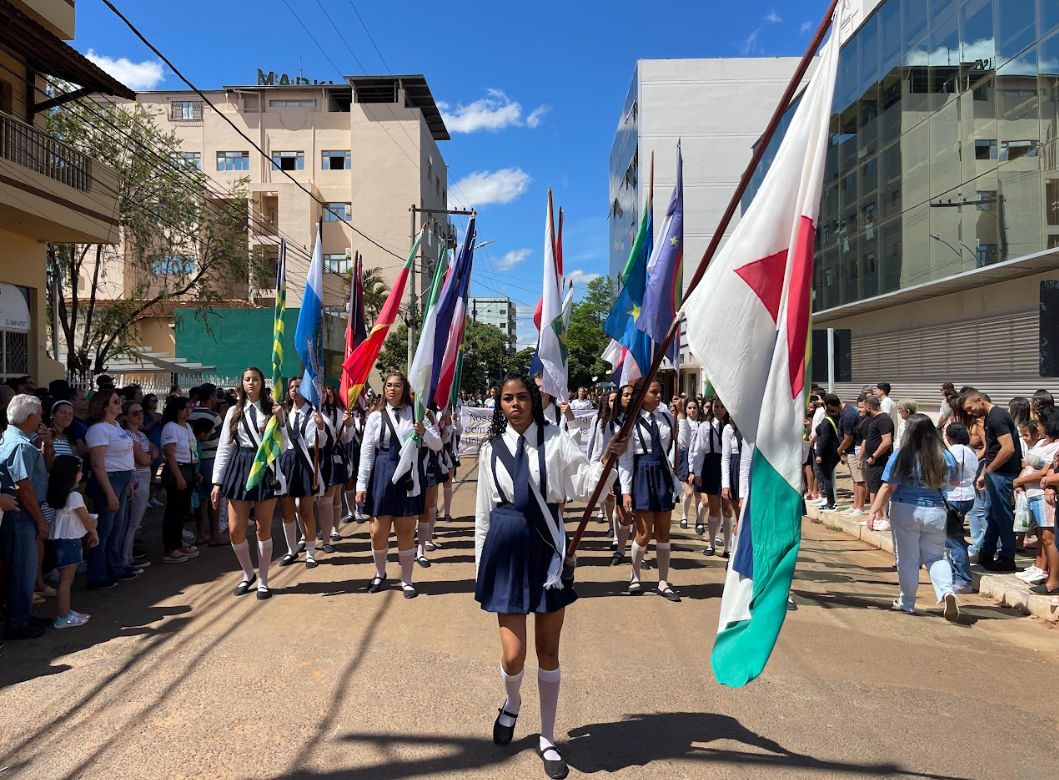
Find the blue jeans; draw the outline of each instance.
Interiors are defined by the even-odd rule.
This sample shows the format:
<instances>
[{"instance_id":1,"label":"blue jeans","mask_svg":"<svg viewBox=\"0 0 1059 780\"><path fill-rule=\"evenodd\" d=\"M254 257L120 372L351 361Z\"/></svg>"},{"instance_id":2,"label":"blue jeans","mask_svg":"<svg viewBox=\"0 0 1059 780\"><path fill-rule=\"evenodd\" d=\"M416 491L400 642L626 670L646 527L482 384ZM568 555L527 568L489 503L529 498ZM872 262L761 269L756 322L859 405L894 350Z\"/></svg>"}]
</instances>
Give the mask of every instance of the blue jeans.
<instances>
[{"instance_id":1,"label":"blue jeans","mask_svg":"<svg viewBox=\"0 0 1059 780\"><path fill-rule=\"evenodd\" d=\"M968 586L972 585L972 578L969 566L968 545L964 535L961 533L957 535L949 535L946 539L946 555L953 569L953 580L957 585ZM964 501L949 501L949 506L963 517L967 516L975 502L971 500Z\"/></svg>"},{"instance_id":2,"label":"blue jeans","mask_svg":"<svg viewBox=\"0 0 1059 780\"><path fill-rule=\"evenodd\" d=\"M97 531L99 538L99 545L89 549L87 579L88 585L98 585L122 575L125 570L122 554L123 538L122 532L129 487L134 471L107 472L111 487L118 500L118 509L112 512L108 510L108 501L106 493L95 478L90 479L88 487L98 519Z\"/></svg>"},{"instance_id":3,"label":"blue jeans","mask_svg":"<svg viewBox=\"0 0 1059 780\"><path fill-rule=\"evenodd\" d=\"M6 629L13 629L27 626L32 616L33 597L37 571L37 525L28 513L17 511L4 512L3 520L0 524L0 544L4 567L4 585L6 605L4 617Z\"/></svg>"},{"instance_id":4,"label":"blue jeans","mask_svg":"<svg viewBox=\"0 0 1059 780\"><path fill-rule=\"evenodd\" d=\"M1014 514L1012 503L1014 477L993 473L986 470L984 474L985 478L985 500L986 528L979 550L982 557L988 559L996 557L1015 558Z\"/></svg>"},{"instance_id":5,"label":"blue jeans","mask_svg":"<svg viewBox=\"0 0 1059 780\"><path fill-rule=\"evenodd\" d=\"M970 545L971 552L978 555L984 537L986 526L985 501L985 491L980 491L975 488L975 496L971 508L967 515L971 540Z\"/></svg>"}]
</instances>

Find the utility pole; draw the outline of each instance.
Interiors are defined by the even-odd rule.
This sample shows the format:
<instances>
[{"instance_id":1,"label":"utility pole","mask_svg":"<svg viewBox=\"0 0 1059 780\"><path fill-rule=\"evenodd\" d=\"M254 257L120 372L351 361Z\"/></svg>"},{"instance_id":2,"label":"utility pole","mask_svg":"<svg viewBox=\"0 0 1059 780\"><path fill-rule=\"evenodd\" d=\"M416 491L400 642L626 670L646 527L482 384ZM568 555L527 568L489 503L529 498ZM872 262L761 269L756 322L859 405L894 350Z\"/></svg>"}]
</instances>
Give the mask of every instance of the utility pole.
<instances>
[{"instance_id":1,"label":"utility pole","mask_svg":"<svg viewBox=\"0 0 1059 780\"><path fill-rule=\"evenodd\" d=\"M409 371L414 358L416 342L415 336L418 313L418 308L415 259L413 259L410 290L409 309L406 321L408 328L407 360ZM410 243L414 242L416 234L416 213L430 216L437 214L472 216L475 212L467 210L433 209L419 208L413 204L410 208L411 221L410 232ZM428 267L428 263L421 263L419 269L423 276L422 290L427 291L433 274L433 260Z\"/></svg>"}]
</instances>

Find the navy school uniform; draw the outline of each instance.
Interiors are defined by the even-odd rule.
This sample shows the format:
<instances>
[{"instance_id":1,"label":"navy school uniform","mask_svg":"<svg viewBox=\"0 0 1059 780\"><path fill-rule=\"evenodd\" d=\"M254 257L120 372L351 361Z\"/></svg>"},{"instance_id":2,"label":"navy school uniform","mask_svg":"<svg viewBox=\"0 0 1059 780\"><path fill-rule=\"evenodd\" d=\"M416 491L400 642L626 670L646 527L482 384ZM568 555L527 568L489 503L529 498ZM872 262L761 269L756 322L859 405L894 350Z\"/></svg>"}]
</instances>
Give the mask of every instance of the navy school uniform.
<instances>
[{"instance_id":1,"label":"navy school uniform","mask_svg":"<svg viewBox=\"0 0 1059 780\"><path fill-rule=\"evenodd\" d=\"M396 485L391 481L399 463L402 443L413 433L414 413L411 405L395 409L386 405L368 416L361 448L361 460L358 473L357 490L368 493L364 509L369 516L414 517L423 513L425 504L421 478L412 490L407 489L401 479ZM429 420L424 420L425 432L422 449L440 450L441 442L436 429Z\"/></svg>"},{"instance_id":2,"label":"navy school uniform","mask_svg":"<svg viewBox=\"0 0 1059 780\"><path fill-rule=\"evenodd\" d=\"M321 459L327 466L321 465L325 475L325 483L328 488L345 485L350 478L349 442L352 437L352 426L345 426L343 410L336 406L322 412L327 430L328 442L321 450Z\"/></svg>"},{"instance_id":3,"label":"navy school uniform","mask_svg":"<svg viewBox=\"0 0 1059 780\"><path fill-rule=\"evenodd\" d=\"M674 494L675 490L672 465L672 454L675 443L673 418L660 408L653 412L641 411L633 430L633 438L628 449L619 461L619 472L623 493L632 494L632 505L634 510L652 512L663 512L672 511L675 505Z\"/></svg>"},{"instance_id":4,"label":"navy school uniform","mask_svg":"<svg viewBox=\"0 0 1059 780\"><path fill-rule=\"evenodd\" d=\"M313 489L314 463L314 449L319 435L321 446L320 462L325 463L326 431L319 432L313 418L315 409L307 401L300 408L292 407L286 415L285 426L285 448L279 459L280 469L287 482L286 496L298 498L323 494L326 483L322 468L317 480L317 488Z\"/></svg>"},{"instance_id":5,"label":"navy school uniform","mask_svg":"<svg viewBox=\"0 0 1059 780\"><path fill-rule=\"evenodd\" d=\"M690 459L692 443L696 436L700 421L683 418L678 421L678 464L677 477L683 483L688 482L691 476Z\"/></svg>"},{"instance_id":6,"label":"navy school uniform","mask_svg":"<svg viewBox=\"0 0 1059 780\"><path fill-rule=\"evenodd\" d=\"M243 408L243 413L234 433L231 430L231 423L238 409L234 406L227 411L221 430L214 467L214 474L220 487L220 495L231 501L265 501L273 499L285 492L286 486L284 477L276 462L270 467L262 480L248 492L245 488L268 418L259 401L254 403L246 402Z\"/></svg>"},{"instance_id":7,"label":"navy school uniform","mask_svg":"<svg viewBox=\"0 0 1059 780\"><path fill-rule=\"evenodd\" d=\"M722 435L723 427L719 420L701 421L690 448L691 473L700 476L700 484L696 486L696 492L720 497L722 489L722 454L723 450Z\"/></svg>"},{"instance_id":8,"label":"navy school uniform","mask_svg":"<svg viewBox=\"0 0 1059 780\"><path fill-rule=\"evenodd\" d=\"M612 438L619 433L624 422L623 415L605 424L602 430L599 428L598 413L592 420L588 435L587 454L590 461L601 460ZM610 492L620 502L622 494L619 480L615 480L614 484Z\"/></svg>"},{"instance_id":9,"label":"navy school uniform","mask_svg":"<svg viewBox=\"0 0 1059 780\"><path fill-rule=\"evenodd\" d=\"M572 586L559 581L566 544L566 534L558 514L558 505L570 494L581 500L590 494L602 475L603 464L598 461L590 462L570 436L550 424L541 429L533 422L522 437L510 427L501 436L483 446L479 455L479 465L475 537L476 579L475 598L485 611L504 614L548 613L563 609L577 598Z\"/></svg>"}]
</instances>

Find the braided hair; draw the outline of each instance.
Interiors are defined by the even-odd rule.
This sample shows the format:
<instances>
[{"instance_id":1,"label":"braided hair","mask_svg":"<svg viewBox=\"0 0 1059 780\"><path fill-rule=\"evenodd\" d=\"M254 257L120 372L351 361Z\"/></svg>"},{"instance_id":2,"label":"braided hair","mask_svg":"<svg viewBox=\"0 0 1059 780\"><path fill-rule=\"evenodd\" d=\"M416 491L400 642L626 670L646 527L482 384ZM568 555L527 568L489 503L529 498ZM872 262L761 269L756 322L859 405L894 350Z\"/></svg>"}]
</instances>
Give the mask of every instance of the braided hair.
<instances>
[{"instance_id":1,"label":"braided hair","mask_svg":"<svg viewBox=\"0 0 1059 780\"><path fill-rule=\"evenodd\" d=\"M540 391L535 382L522 372L512 371L507 374L500 383L501 391L508 382L520 382L526 387L531 399L533 418L538 427L542 428L547 424L543 412L543 405ZM503 412L501 402L498 398L488 436L490 442L502 436L507 428L507 418Z\"/></svg>"}]
</instances>

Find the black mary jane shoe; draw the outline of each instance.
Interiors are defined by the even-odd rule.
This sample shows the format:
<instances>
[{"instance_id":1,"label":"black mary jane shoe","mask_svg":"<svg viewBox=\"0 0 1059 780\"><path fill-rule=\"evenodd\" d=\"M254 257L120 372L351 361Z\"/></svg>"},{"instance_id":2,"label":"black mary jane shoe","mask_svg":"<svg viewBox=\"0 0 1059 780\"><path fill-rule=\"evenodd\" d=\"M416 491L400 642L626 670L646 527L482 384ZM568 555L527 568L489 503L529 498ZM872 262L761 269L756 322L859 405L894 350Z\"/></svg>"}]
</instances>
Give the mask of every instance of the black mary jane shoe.
<instances>
[{"instance_id":1,"label":"black mary jane shoe","mask_svg":"<svg viewBox=\"0 0 1059 780\"><path fill-rule=\"evenodd\" d=\"M381 578L375 576L371 581L367 589L367 593L376 593L382 590L382 589L387 579L385 576Z\"/></svg>"},{"instance_id":2,"label":"black mary jane shoe","mask_svg":"<svg viewBox=\"0 0 1059 780\"><path fill-rule=\"evenodd\" d=\"M681 598L672 588L667 586L665 589L656 589L656 592L665 599L672 602L681 602Z\"/></svg>"},{"instance_id":3,"label":"black mary jane shoe","mask_svg":"<svg viewBox=\"0 0 1059 780\"><path fill-rule=\"evenodd\" d=\"M411 585L403 584L402 587L402 591L404 599L413 599L417 597L418 593L416 589Z\"/></svg>"},{"instance_id":4,"label":"black mary jane shoe","mask_svg":"<svg viewBox=\"0 0 1059 780\"><path fill-rule=\"evenodd\" d=\"M510 744L514 735L515 726L514 722L511 726L505 726L500 723L501 716L506 716L516 721L519 715L506 712L502 706L498 711L498 715L494 723L493 732L493 740L496 745L504 746Z\"/></svg>"},{"instance_id":5,"label":"black mary jane shoe","mask_svg":"<svg viewBox=\"0 0 1059 780\"><path fill-rule=\"evenodd\" d=\"M279 564L282 567L286 567L292 564L297 561L298 557L298 553L292 553L288 552L288 553L284 555Z\"/></svg>"},{"instance_id":6,"label":"black mary jane shoe","mask_svg":"<svg viewBox=\"0 0 1059 780\"><path fill-rule=\"evenodd\" d=\"M256 575L253 575L249 581L243 580L236 588L233 595L238 596L245 595L256 582Z\"/></svg>"},{"instance_id":7,"label":"black mary jane shoe","mask_svg":"<svg viewBox=\"0 0 1059 780\"><path fill-rule=\"evenodd\" d=\"M706 530L704 524L696 524L695 529L695 533L700 536L704 534Z\"/></svg>"},{"instance_id":8,"label":"black mary jane shoe","mask_svg":"<svg viewBox=\"0 0 1059 780\"><path fill-rule=\"evenodd\" d=\"M646 559L642 560L641 569L647 572L653 568L650 561Z\"/></svg>"},{"instance_id":9,"label":"black mary jane shoe","mask_svg":"<svg viewBox=\"0 0 1059 780\"><path fill-rule=\"evenodd\" d=\"M679 527L682 529L687 529L688 527L688 522L687 518L682 518L679 523Z\"/></svg>"},{"instance_id":10,"label":"black mary jane shoe","mask_svg":"<svg viewBox=\"0 0 1059 780\"><path fill-rule=\"evenodd\" d=\"M617 566L621 564L625 555L621 552L615 551L612 555L609 565L612 566Z\"/></svg>"},{"instance_id":11,"label":"black mary jane shoe","mask_svg":"<svg viewBox=\"0 0 1059 780\"><path fill-rule=\"evenodd\" d=\"M628 586L628 594L632 596L638 596L643 593L643 589L641 583L637 582L630 582Z\"/></svg>"},{"instance_id":12,"label":"black mary jane shoe","mask_svg":"<svg viewBox=\"0 0 1059 780\"><path fill-rule=\"evenodd\" d=\"M270 590L267 586L257 587L257 600L266 600L271 598L272 594Z\"/></svg>"},{"instance_id":13,"label":"black mary jane shoe","mask_svg":"<svg viewBox=\"0 0 1059 780\"><path fill-rule=\"evenodd\" d=\"M556 747L551 746L542 751L538 743L537 749L537 753L541 758L544 765L545 773L554 780L562 780L567 777L569 770L568 766ZM549 759L544 756L549 753L553 753L560 757L557 759Z\"/></svg>"},{"instance_id":14,"label":"black mary jane shoe","mask_svg":"<svg viewBox=\"0 0 1059 780\"><path fill-rule=\"evenodd\" d=\"M330 542L326 542L322 547L323 552L327 554L331 554L335 552L334 546Z\"/></svg>"},{"instance_id":15,"label":"black mary jane shoe","mask_svg":"<svg viewBox=\"0 0 1059 780\"><path fill-rule=\"evenodd\" d=\"M431 566L431 562L424 556L419 556L415 559L419 565L424 568L428 568Z\"/></svg>"},{"instance_id":16,"label":"black mary jane shoe","mask_svg":"<svg viewBox=\"0 0 1059 780\"><path fill-rule=\"evenodd\" d=\"M304 566L308 569L313 569L319 566L319 562L314 559L316 558L307 558Z\"/></svg>"}]
</instances>

